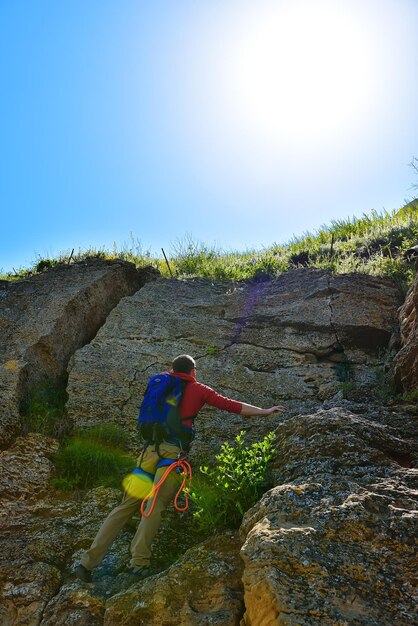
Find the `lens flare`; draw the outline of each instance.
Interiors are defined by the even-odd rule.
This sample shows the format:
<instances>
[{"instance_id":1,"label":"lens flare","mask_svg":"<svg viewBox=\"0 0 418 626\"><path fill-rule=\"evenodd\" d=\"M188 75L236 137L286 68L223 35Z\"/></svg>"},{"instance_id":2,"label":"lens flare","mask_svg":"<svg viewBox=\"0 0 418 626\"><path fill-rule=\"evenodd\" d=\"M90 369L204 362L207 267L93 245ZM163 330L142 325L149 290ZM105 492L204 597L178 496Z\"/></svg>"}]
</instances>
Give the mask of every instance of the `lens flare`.
<instances>
[{"instance_id":1,"label":"lens flare","mask_svg":"<svg viewBox=\"0 0 418 626\"><path fill-rule=\"evenodd\" d=\"M136 470L126 476L122 481L122 486L126 493L131 497L142 500L150 493L153 485L153 476L137 468Z\"/></svg>"}]
</instances>

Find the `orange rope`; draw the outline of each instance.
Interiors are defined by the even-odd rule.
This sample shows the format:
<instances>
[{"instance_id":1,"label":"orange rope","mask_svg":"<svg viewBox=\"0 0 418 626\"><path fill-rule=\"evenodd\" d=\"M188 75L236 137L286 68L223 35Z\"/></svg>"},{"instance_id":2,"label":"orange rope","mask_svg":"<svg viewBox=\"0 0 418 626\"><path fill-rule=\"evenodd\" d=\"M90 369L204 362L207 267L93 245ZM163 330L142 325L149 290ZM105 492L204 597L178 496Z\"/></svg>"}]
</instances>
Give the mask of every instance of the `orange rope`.
<instances>
[{"instance_id":1,"label":"orange rope","mask_svg":"<svg viewBox=\"0 0 418 626\"><path fill-rule=\"evenodd\" d=\"M166 470L157 484L153 486L149 494L142 501L140 510L142 517L147 518L152 514L159 491L163 483L164 483L171 471L180 467L183 471L183 480L174 498L174 505L177 511L183 512L183 511L187 510L189 502L188 500L187 493L185 493L185 504L183 508L178 505L178 499L181 493L186 488L187 478L191 484L192 478L192 469L190 463L184 459L179 459L173 462ZM152 503L149 512L145 512L146 505L149 499L152 499Z\"/></svg>"}]
</instances>

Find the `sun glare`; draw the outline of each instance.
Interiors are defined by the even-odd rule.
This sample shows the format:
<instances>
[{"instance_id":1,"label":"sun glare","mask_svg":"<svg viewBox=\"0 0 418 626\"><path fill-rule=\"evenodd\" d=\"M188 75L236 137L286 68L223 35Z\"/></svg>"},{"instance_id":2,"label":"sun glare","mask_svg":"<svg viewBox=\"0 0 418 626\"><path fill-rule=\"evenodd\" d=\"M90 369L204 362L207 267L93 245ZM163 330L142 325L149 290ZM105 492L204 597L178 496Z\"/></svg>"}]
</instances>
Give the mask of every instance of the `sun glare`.
<instances>
[{"instance_id":1,"label":"sun glare","mask_svg":"<svg viewBox=\"0 0 418 626\"><path fill-rule=\"evenodd\" d=\"M255 14L251 20L236 26L223 66L224 78L229 100L228 104L235 117L235 123L244 126L248 132L294 144L309 141L326 141L342 131L347 132L365 113L373 81L371 67L373 52L363 26L337 2L296 2L273 5L262 14Z\"/></svg>"}]
</instances>

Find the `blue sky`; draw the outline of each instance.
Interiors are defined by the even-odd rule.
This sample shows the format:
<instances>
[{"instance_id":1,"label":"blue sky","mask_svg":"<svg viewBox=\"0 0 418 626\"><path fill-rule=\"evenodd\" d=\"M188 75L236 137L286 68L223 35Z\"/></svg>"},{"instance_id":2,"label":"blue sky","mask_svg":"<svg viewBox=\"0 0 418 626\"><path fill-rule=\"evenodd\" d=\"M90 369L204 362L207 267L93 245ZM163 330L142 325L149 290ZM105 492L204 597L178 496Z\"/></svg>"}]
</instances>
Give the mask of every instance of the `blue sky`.
<instances>
[{"instance_id":1,"label":"blue sky","mask_svg":"<svg viewBox=\"0 0 418 626\"><path fill-rule=\"evenodd\" d=\"M417 77L418 41L418 1L412 0L202 0L47 1L1 0L0 5L0 75L3 95L0 100L0 270L26 267L39 258L78 248L123 246L133 236L141 241L143 249L158 254L162 246L169 252L186 235L226 249L261 249L338 219L399 207L414 195L410 185L418 180L408 164L418 153Z\"/></svg>"}]
</instances>

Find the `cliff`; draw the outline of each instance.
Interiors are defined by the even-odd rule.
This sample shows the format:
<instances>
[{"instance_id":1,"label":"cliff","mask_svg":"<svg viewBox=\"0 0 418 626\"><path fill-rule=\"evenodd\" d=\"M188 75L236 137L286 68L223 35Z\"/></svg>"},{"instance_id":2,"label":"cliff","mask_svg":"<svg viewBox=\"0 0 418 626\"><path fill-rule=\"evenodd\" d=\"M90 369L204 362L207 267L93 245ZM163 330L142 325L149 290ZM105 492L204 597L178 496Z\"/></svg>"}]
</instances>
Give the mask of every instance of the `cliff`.
<instances>
[{"instance_id":1,"label":"cliff","mask_svg":"<svg viewBox=\"0 0 418 626\"><path fill-rule=\"evenodd\" d=\"M8 446L22 429L21 410L29 389L45 380L54 381L65 378L69 358L75 351L93 338L109 313L122 297L134 293L146 281L146 272L138 272L131 263L117 262L93 262L59 266L52 271L14 282L1 281L0 290L0 330L1 334L0 355L0 395L1 399L0 432L0 448Z\"/></svg>"},{"instance_id":2,"label":"cliff","mask_svg":"<svg viewBox=\"0 0 418 626\"><path fill-rule=\"evenodd\" d=\"M341 382L349 378L352 393L371 394L376 382L375 369L382 359L381 355L398 331L397 308L401 303L400 294L392 282L361 275L337 276L314 270L295 271L284 274L275 281L246 283L217 283L207 280L160 280L148 284L129 298L125 298L113 310L92 342L76 352L69 363L68 395L68 416L75 425L85 428L109 419L131 430L149 376L169 367L173 356L183 353L191 353L197 361L199 379L229 396L262 406L285 402L291 415L320 406L323 401L342 396ZM281 422L279 417L262 423L224 414L208 408L200 413L198 433L193 449L193 457L201 459L209 456L221 441L231 439L243 428L250 428L256 439Z\"/></svg>"},{"instance_id":3,"label":"cliff","mask_svg":"<svg viewBox=\"0 0 418 626\"><path fill-rule=\"evenodd\" d=\"M1 469L0 624L7 626L40 625L219 625L271 626L282 624L413 624L413 562L417 522L416 505L417 450L414 405L381 404L382 366L394 357L395 377L403 391L417 389L415 327L411 312L416 309L416 281L402 308L403 299L394 282L363 275L335 275L313 270L294 270L271 281L238 283L201 280L155 280L151 273L138 273L131 264L98 262L59 269L0 288L1 369ZM67 384L67 426L86 428L105 421L119 424L131 434L131 449L135 449L135 419L148 376L168 367L174 355L188 352L197 359L199 379L232 397L262 406L281 403L289 407L285 415L263 420L223 414L209 407L200 413L191 458L196 468L205 459L211 461L222 443L244 429L250 442L276 430L276 451L272 464L273 486L244 517L239 533L230 530L201 542L187 532L188 516L169 511L156 540L162 552L177 542L179 557L160 574L135 585L124 572L133 526L125 528L88 585L75 580L71 568L120 496L119 490L103 487L66 494L51 488L57 439L27 431L22 413L28 393L39 381L59 379ZM402 359L407 349L412 356Z\"/></svg>"},{"instance_id":4,"label":"cliff","mask_svg":"<svg viewBox=\"0 0 418 626\"><path fill-rule=\"evenodd\" d=\"M406 299L399 311L399 315L402 347L396 356L394 363L394 375L398 388L404 391L412 391L417 390L418 372L418 275L417 273L413 284L408 292Z\"/></svg>"}]
</instances>

